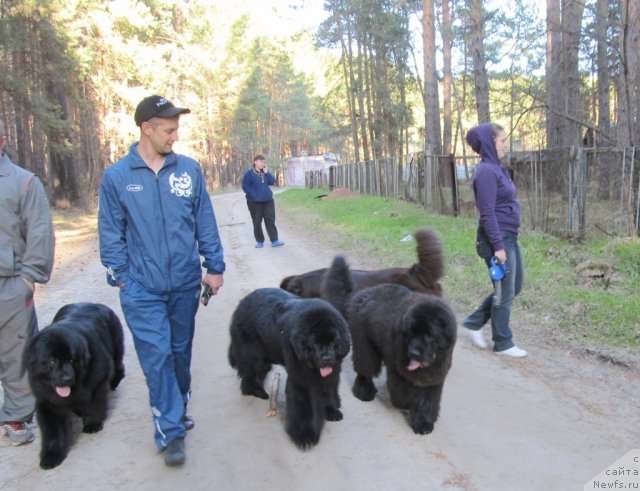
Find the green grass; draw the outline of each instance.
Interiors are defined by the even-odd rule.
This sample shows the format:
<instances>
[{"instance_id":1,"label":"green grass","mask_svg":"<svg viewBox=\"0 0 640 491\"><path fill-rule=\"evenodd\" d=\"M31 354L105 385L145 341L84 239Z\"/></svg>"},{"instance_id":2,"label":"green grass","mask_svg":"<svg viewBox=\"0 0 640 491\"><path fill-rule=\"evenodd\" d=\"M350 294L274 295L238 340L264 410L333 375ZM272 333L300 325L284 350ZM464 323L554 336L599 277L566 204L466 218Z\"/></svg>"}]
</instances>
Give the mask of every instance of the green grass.
<instances>
[{"instance_id":1,"label":"green grass","mask_svg":"<svg viewBox=\"0 0 640 491\"><path fill-rule=\"evenodd\" d=\"M550 236L532 233L522 234L520 241L525 261L525 288L514 304L514 320L553 340L565 340L584 348L625 348L637 356L640 352L640 239L611 239L607 242L593 242L578 246ZM475 218L453 217L429 214L421 206L401 201L367 196L350 199L317 200L316 196L329 193L327 189L290 189L278 195L278 211L301 226L314 230L322 236L331 237L334 244L358 257L371 257L379 267L402 266L415 262L415 241L401 242L402 238L425 226L437 231L444 245L446 260L446 271L443 283L447 298L460 314L470 312L489 290L484 263L476 256L474 247L476 223ZM580 272L582 266L591 263L611 266L604 278L583 276Z\"/></svg>"}]
</instances>

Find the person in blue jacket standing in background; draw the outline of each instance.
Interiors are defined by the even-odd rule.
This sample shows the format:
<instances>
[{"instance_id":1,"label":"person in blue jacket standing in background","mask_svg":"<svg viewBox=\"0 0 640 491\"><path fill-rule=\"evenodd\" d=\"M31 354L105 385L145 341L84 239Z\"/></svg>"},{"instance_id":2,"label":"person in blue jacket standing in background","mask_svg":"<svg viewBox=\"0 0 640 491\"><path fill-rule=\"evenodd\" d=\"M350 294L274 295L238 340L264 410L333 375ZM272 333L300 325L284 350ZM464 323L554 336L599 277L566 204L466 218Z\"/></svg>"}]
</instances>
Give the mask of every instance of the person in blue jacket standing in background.
<instances>
[{"instance_id":1,"label":"person in blue jacket standing in background","mask_svg":"<svg viewBox=\"0 0 640 491\"><path fill-rule=\"evenodd\" d=\"M247 171L243 177L242 184L242 188L246 195L247 204L252 219L254 235L256 242L256 248L264 248L264 234L262 228L262 222L264 222L272 247L279 247L285 244L278 239L278 231L275 224L276 215L275 210L275 204L273 198L273 193L269 186L276 184L275 177L268 171L265 157L261 155L256 155L253 160L252 168Z\"/></svg>"},{"instance_id":2,"label":"person in blue jacket standing in background","mask_svg":"<svg viewBox=\"0 0 640 491\"><path fill-rule=\"evenodd\" d=\"M481 348L486 348L487 344L480 329L490 320L492 332L493 350L498 355L521 358L526 356L527 352L514 344L510 323L511 308L513 300L521 291L524 277L524 266L518 239L521 218L520 207L516 194L516 187L507 170L501 164L501 159L506 155L506 133L500 125L493 123L483 123L469 130L466 136L466 141L481 158L473 179L473 188L479 219L476 250L489 267L492 256L498 264L508 263L508 271L502 281L502 294L499 302L493 294L488 295L477 309L463 321L463 326L469 330L469 335L473 344Z\"/></svg>"},{"instance_id":3,"label":"person in blue jacket standing in background","mask_svg":"<svg viewBox=\"0 0 640 491\"><path fill-rule=\"evenodd\" d=\"M142 100L136 108L134 119L140 130L140 141L132 145L128 154L106 170L101 181L98 218L101 261L107 269L107 279L110 285L119 287L120 301L148 387L157 448L164 453L165 464L172 466L184 464L185 459L184 439L187 432L195 423L186 410L190 395L192 345L201 284L210 287L214 296L222 286L225 264L214 212L201 169L195 160L171 151L178 138L180 114L190 113L189 109L176 107L164 97L151 96ZM201 255L206 273L203 278L200 262Z\"/></svg>"}]
</instances>

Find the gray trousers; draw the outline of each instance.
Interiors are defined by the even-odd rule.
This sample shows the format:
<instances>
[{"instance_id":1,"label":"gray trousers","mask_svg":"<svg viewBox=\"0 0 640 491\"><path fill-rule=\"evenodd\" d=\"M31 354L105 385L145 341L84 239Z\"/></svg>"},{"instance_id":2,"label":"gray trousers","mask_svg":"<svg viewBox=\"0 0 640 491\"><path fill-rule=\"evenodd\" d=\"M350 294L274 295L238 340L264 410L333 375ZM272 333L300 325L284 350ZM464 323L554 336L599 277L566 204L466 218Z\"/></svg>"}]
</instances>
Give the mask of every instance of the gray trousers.
<instances>
[{"instance_id":1,"label":"gray trousers","mask_svg":"<svg viewBox=\"0 0 640 491\"><path fill-rule=\"evenodd\" d=\"M0 422L8 421L27 422L31 421L35 408L35 400L30 389L26 370L23 370L22 363L23 352L27 343L38 331L37 319L34 305L32 292L24 280L19 277L1 277L0 282L0 335L0 378L4 395L3 403L0 407Z\"/></svg>"}]
</instances>

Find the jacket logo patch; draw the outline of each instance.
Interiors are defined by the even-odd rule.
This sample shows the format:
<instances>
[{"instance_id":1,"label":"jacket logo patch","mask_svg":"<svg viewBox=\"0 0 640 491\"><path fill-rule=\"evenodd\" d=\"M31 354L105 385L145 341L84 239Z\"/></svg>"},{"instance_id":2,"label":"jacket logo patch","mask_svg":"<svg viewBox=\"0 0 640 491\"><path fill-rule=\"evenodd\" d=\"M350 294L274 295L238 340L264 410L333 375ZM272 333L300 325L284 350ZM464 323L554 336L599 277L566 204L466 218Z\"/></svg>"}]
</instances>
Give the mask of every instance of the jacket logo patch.
<instances>
[{"instance_id":1,"label":"jacket logo patch","mask_svg":"<svg viewBox=\"0 0 640 491\"><path fill-rule=\"evenodd\" d=\"M132 192L139 192L143 190L143 186L139 184L130 184L126 186L126 190Z\"/></svg>"},{"instance_id":2,"label":"jacket logo patch","mask_svg":"<svg viewBox=\"0 0 640 491\"><path fill-rule=\"evenodd\" d=\"M176 177L174 172L169 177L169 182L171 189L171 193L179 197L187 197L191 196L192 192L192 182L191 177L186 173L188 172L183 172L180 177Z\"/></svg>"}]
</instances>

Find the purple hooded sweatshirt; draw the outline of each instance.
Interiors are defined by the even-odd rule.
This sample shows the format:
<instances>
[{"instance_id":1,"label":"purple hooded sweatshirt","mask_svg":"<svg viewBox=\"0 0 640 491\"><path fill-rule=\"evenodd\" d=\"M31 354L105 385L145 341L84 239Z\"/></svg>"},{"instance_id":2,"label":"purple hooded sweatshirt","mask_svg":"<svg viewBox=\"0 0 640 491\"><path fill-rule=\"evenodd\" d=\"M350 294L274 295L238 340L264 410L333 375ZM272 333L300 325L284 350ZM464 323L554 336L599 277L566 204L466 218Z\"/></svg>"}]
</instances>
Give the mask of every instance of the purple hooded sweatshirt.
<instances>
[{"instance_id":1,"label":"purple hooded sweatshirt","mask_svg":"<svg viewBox=\"0 0 640 491\"><path fill-rule=\"evenodd\" d=\"M490 123L483 123L469 130L466 136L466 141L481 158L472 181L476 204L479 214L479 224L484 230L495 251L504 249L504 244L502 238L502 232L509 231L518 234L520 223L520 207L516 197L516 189L506 169L501 166L497 153L492 127Z\"/></svg>"}]
</instances>

